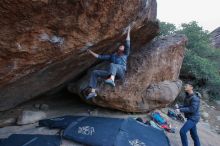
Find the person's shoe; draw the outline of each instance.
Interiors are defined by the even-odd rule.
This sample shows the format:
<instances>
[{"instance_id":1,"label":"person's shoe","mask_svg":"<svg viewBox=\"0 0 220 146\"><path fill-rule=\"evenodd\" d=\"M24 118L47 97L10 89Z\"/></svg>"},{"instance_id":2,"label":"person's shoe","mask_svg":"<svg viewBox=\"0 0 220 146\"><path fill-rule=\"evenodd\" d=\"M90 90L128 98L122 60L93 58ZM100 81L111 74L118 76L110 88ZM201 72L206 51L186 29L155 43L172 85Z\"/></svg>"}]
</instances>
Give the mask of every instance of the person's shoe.
<instances>
[{"instance_id":1,"label":"person's shoe","mask_svg":"<svg viewBox=\"0 0 220 146\"><path fill-rule=\"evenodd\" d=\"M113 87L115 87L115 84L113 80L112 79L108 79L104 81L106 82L104 83L111 85Z\"/></svg>"},{"instance_id":2,"label":"person's shoe","mask_svg":"<svg viewBox=\"0 0 220 146\"><path fill-rule=\"evenodd\" d=\"M87 101L88 100L97 96L96 92L90 92L86 97Z\"/></svg>"}]
</instances>

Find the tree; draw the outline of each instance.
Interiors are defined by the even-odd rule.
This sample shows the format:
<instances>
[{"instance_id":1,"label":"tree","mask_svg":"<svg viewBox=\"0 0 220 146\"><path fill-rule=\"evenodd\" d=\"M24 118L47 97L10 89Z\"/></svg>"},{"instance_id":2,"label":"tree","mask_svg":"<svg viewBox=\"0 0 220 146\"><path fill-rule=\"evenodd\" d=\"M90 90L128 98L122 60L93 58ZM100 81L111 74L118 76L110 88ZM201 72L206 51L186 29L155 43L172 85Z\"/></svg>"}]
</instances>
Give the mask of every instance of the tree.
<instances>
[{"instance_id":1,"label":"tree","mask_svg":"<svg viewBox=\"0 0 220 146\"><path fill-rule=\"evenodd\" d=\"M210 38L209 32L202 29L204 28L200 27L196 21L193 21L189 23L185 23L181 24L181 29L177 31L177 33L181 33L186 35L188 39L188 42L186 47L191 50L192 50L200 56L202 57L206 57L210 55L211 52L212 54L212 48Z\"/></svg>"},{"instance_id":2,"label":"tree","mask_svg":"<svg viewBox=\"0 0 220 146\"><path fill-rule=\"evenodd\" d=\"M160 22L160 34L159 35L163 36L173 34L176 30L176 26L174 24L165 22Z\"/></svg>"}]
</instances>

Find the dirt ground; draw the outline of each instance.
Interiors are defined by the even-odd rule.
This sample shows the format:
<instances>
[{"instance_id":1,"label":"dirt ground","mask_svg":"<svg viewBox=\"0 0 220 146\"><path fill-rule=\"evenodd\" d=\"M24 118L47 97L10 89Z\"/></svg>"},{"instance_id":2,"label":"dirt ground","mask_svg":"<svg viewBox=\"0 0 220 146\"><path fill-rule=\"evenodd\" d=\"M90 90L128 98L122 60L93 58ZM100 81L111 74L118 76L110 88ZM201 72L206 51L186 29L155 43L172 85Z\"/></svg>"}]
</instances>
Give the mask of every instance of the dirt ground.
<instances>
[{"instance_id":1,"label":"dirt ground","mask_svg":"<svg viewBox=\"0 0 220 146\"><path fill-rule=\"evenodd\" d=\"M106 109L90 105L84 103L76 96L66 93L55 96L45 97L39 98L23 104L11 110L4 112L0 112L0 118L1 120L18 117L19 113L20 115L23 110L32 110L37 111L35 104L45 104L49 105L49 110L44 111L47 115L48 118L61 116L66 115L79 115L90 116L113 117L117 118L138 117L145 117L147 114L124 113L116 110ZM198 131L201 143L202 146L220 146L220 140L219 142L220 135L216 131L216 126L218 127L219 122L214 118L220 113L218 108L214 108L210 106L203 102L203 110L208 111L209 115L209 120L201 120L198 125ZM36 127L39 123L30 124L21 126L14 125L0 128L0 138L5 138L12 134L52 134L56 134L58 130L49 130L43 127ZM179 130L184 123L177 122L167 117L170 123L171 123L172 127L176 129L176 133L166 133L170 141L172 146L181 146L181 143L179 134ZM72 142L63 139L62 146L83 146L83 145ZM191 139L190 134L188 137L190 146L193 146L193 142ZM163 112L166 112L167 109L162 109Z\"/></svg>"}]
</instances>

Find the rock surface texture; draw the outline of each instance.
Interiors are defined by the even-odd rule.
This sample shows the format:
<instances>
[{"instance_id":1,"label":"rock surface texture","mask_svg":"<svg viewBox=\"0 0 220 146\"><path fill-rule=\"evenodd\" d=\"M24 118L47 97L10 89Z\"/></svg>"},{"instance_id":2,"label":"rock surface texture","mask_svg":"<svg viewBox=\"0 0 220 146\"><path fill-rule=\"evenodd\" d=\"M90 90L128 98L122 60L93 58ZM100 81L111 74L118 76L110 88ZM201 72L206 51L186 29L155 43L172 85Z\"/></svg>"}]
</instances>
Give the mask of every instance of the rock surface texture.
<instances>
[{"instance_id":1,"label":"rock surface texture","mask_svg":"<svg viewBox=\"0 0 220 146\"><path fill-rule=\"evenodd\" d=\"M212 45L216 48L220 48L220 27L219 27L212 32L211 33L211 37Z\"/></svg>"},{"instance_id":2,"label":"rock surface texture","mask_svg":"<svg viewBox=\"0 0 220 146\"><path fill-rule=\"evenodd\" d=\"M136 48L134 47L128 61L128 69L124 81L116 80L116 87L114 88L107 86L109 85L104 84L102 80L99 82L98 91L98 97L92 99L87 102L104 107L112 108L117 109L128 112L145 112L157 108L165 106L170 103L176 98L180 91L182 86L182 82L178 79L183 59L184 58L185 46L187 40L184 35L174 35L165 37L162 38L158 38L149 43L147 43L140 48ZM87 73L87 75L77 82L69 85L69 91L79 94L83 98L85 89L88 85L89 78L92 70L97 69L103 69L108 67L109 63L104 62L93 68Z\"/></svg>"},{"instance_id":3,"label":"rock surface texture","mask_svg":"<svg viewBox=\"0 0 220 146\"><path fill-rule=\"evenodd\" d=\"M157 5L156 0L64 0L60 1L56 0L1 0L0 3L0 82L0 111L6 110L48 91L64 85L71 80L79 76L95 63L95 59L89 56L85 50L89 48L98 53L112 53L116 47L117 42L121 41L124 37L125 30L130 24L132 27L132 34L134 41L133 46L137 48L153 39L157 34L159 29L156 21ZM175 77L172 74L168 79L176 79L179 73L174 73ZM139 89L133 93L135 95ZM131 81L129 85L134 84ZM179 61L176 65L180 65ZM151 80L157 80L156 78ZM140 85L144 83L140 82Z\"/></svg>"}]
</instances>

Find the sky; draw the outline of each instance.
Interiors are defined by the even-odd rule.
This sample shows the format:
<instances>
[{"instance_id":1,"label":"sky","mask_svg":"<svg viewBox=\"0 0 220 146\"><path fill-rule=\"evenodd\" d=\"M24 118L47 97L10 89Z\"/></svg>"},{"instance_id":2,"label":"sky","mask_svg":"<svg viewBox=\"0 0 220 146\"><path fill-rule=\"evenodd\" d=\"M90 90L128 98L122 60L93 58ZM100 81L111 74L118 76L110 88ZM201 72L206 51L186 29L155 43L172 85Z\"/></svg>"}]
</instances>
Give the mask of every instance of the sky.
<instances>
[{"instance_id":1,"label":"sky","mask_svg":"<svg viewBox=\"0 0 220 146\"><path fill-rule=\"evenodd\" d=\"M187 23L193 21L197 21L200 27L201 25L205 30L212 31L218 27L220 27L220 0L157 0L157 17L160 21L172 23L176 25L178 27L182 23Z\"/></svg>"}]
</instances>

